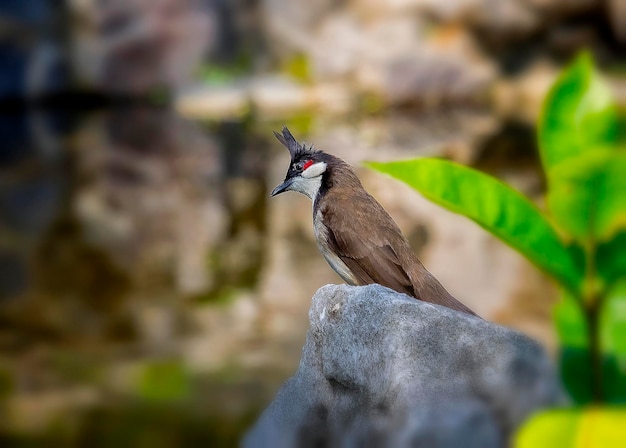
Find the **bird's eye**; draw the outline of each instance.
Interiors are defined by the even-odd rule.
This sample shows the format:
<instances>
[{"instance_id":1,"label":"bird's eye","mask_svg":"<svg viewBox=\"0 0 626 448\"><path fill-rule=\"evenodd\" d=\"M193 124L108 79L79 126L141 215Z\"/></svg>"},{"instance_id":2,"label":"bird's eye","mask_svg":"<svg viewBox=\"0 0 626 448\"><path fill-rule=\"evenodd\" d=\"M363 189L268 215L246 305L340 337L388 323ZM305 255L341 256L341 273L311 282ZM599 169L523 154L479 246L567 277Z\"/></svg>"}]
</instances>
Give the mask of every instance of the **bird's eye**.
<instances>
[{"instance_id":1,"label":"bird's eye","mask_svg":"<svg viewBox=\"0 0 626 448\"><path fill-rule=\"evenodd\" d=\"M303 163L302 162L298 162L293 165L294 170L298 171L302 171L303 167Z\"/></svg>"}]
</instances>

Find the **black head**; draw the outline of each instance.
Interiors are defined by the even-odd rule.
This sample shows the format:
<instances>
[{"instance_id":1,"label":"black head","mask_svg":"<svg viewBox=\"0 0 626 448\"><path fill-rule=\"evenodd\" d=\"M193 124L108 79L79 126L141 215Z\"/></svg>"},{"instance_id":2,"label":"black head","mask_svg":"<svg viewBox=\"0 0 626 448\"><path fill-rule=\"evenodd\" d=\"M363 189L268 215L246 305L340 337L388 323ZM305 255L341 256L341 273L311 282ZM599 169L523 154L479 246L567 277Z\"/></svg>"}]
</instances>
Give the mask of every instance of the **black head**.
<instances>
[{"instance_id":1,"label":"black head","mask_svg":"<svg viewBox=\"0 0 626 448\"><path fill-rule=\"evenodd\" d=\"M283 127L282 133L273 132L277 139L289 150L291 157L290 165L283 183L278 186L272 191L271 196L274 196L286 191L295 191L306 195L312 199L316 196L322 182L322 177L326 171L328 155L320 151L314 150L312 146L308 148L297 141L286 127Z\"/></svg>"}]
</instances>

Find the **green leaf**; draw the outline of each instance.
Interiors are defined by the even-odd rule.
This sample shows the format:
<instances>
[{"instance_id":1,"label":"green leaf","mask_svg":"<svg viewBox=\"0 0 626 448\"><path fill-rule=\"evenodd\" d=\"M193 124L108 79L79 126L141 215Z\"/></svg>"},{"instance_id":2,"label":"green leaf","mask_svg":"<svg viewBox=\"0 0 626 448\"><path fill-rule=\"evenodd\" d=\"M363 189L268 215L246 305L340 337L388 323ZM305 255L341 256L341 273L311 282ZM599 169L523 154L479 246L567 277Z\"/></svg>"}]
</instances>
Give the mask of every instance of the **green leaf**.
<instances>
[{"instance_id":1,"label":"green leaf","mask_svg":"<svg viewBox=\"0 0 626 448\"><path fill-rule=\"evenodd\" d=\"M626 272L626 230L621 231L609 241L600 243L597 248L596 257L596 265L599 273L605 284L609 287L622 278Z\"/></svg>"},{"instance_id":2,"label":"green leaf","mask_svg":"<svg viewBox=\"0 0 626 448\"><path fill-rule=\"evenodd\" d=\"M605 408L563 409L545 411L534 415L522 426L516 435L514 443L514 448L535 448L539 447L562 448L591 448L618 447L623 446L626 439L626 409L619 407L617 408Z\"/></svg>"},{"instance_id":3,"label":"green leaf","mask_svg":"<svg viewBox=\"0 0 626 448\"><path fill-rule=\"evenodd\" d=\"M575 294L578 293L582 269L567 250L550 224L530 200L512 188L494 178L472 169L448 161L436 159L418 159L414 160L383 163L369 162L367 166L401 180L420 192L428 199L454 212L466 216L524 255L533 263Z\"/></svg>"},{"instance_id":4,"label":"green leaf","mask_svg":"<svg viewBox=\"0 0 626 448\"><path fill-rule=\"evenodd\" d=\"M515 438L514 448L536 448L540 447L561 448L574 448L581 417L581 411L574 409L568 409L566 410L556 410L546 411L535 415L528 420L519 430Z\"/></svg>"},{"instance_id":5,"label":"green leaf","mask_svg":"<svg viewBox=\"0 0 626 448\"><path fill-rule=\"evenodd\" d=\"M552 180L552 169L564 162L599 147L613 146L618 141L619 127L616 105L608 87L594 70L592 60L588 53L582 53L569 68L564 71L548 93L539 123L539 144L544 167L550 184Z\"/></svg>"},{"instance_id":6,"label":"green leaf","mask_svg":"<svg viewBox=\"0 0 626 448\"><path fill-rule=\"evenodd\" d=\"M561 379L565 388L573 402L579 405L583 405L591 403L594 399L592 386L593 382L592 361L591 353L589 349L576 347L560 346L558 355L559 357L559 370Z\"/></svg>"},{"instance_id":7,"label":"green leaf","mask_svg":"<svg viewBox=\"0 0 626 448\"><path fill-rule=\"evenodd\" d=\"M621 230L626 228L626 201L624 197L626 190L626 153L597 149L562 163L552 170L552 181L548 194L548 207L555 221L561 230L572 236L584 247L599 241L606 241Z\"/></svg>"},{"instance_id":8,"label":"green leaf","mask_svg":"<svg viewBox=\"0 0 626 448\"><path fill-rule=\"evenodd\" d=\"M612 353L617 353L626 356L626 272L623 272L624 277L609 291L604 300L601 312L601 337L602 345L604 350Z\"/></svg>"},{"instance_id":9,"label":"green leaf","mask_svg":"<svg viewBox=\"0 0 626 448\"><path fill-rule=\"evenodd\" d=\"M589 336L586 318L579 301L565 291L554 310L554 319L560 345L559 354L559 368L562 381L572 400L578 404L585 404L591 402L593 398L590 386L592 381L591 356L589 349Z\"/></svg>"},{"instance_id":10,"label":"green leaf","mask_svg":"<svg viewBox=\"0 0 626 448\"><path fill-rule=\"evenodd\" d=\"M562 298L555 308L555 322L560 344L559 362L562 381L574 402L578 404L585 404L591 402L593 398L590 386L592 381L591 366L592 362L589 347L588 323L579 302L565 292ZM619 404L626 404L626 276L605 296L600 316L600 342L602 349L602 389L604 398L608 403Z\"/></svg>"},{"instance_id":11,"label":"green leaf","mask_svg":"<svg viewBox=\"0 0 626 448\"><path fill-rule=\"evenodd\" d=\"M607 401L611 403L626 403L626 272L624 277L610 290L604 300L600 317L600 337L604 354L603 373L603 384Z\"/></svg>"},{"instance_id":12,"label":"green leaf","mask_svg":"<svg viewBox=\"0 0 626 448\"><path fill-rule=\"evenodd\" d=\"M562 346L574 348L586 349L589 347L588 328L585 314L580 303L569 293L563 292L560 300L554 308L554 316L555 324L559 340Z\"/></svg>"}]
</instances>

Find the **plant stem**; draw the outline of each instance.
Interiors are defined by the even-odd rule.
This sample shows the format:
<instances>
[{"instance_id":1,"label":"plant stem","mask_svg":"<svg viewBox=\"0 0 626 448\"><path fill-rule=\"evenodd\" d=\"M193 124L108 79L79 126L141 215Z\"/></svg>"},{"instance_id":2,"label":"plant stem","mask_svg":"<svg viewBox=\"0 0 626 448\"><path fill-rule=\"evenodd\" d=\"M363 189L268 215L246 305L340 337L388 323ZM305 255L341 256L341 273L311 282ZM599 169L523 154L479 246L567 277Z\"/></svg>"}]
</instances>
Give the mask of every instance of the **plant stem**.
<instances>
[{"instance_id":1,"label":"plant stem","mask_svg":"<svg viewBox=\"0 0 626 448\"><path fill-rule=\"evenodd\" d=\"M600 300L592 300L588 302L586 311L588 320L589 344L589 350L591 366L591 382L590 386L592 395L592 399L594 403L602 403L604 396L603 392L602 361L602 351L600 341L599 326Z\"/></svg>"},{"instance_id":2,"label":"plant stem","mask_svg":"<svg viewBox=\"0 0 626 448\"><path fill-rule=\"evenodd\" d=\"M596 259L597 248L595 235L596 208L597 204L595 200L590 203L587 241L585 245L585 285L584 298L588 324L589 338L589 348L591 367L591 386L592 401L600 404L603 400L603 381L602 350L600 339L600 324L599 319L603 296L599 292L598 287ZM596 179L588 188L597 194L593 195L597 198L598 187L598 183Z\"/></svg>"}]
</instances>

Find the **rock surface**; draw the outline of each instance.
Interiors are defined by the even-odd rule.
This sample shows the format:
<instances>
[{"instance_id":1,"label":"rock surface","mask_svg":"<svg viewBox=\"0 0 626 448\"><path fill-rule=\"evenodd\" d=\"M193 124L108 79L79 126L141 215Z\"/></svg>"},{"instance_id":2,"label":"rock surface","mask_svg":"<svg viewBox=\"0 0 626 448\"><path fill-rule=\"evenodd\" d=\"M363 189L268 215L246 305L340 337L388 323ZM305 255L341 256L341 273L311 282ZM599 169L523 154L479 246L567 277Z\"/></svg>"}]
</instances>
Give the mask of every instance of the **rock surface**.
<instances>
[{"instance_id":1,"label":"rock surface","mask_svg":"<svg viewBox=\"0 0 626 448\"><path fill-rule=\"evenodd\" d=\"M359 287L327 285L315 294L309 314L310 326L298 371L284 385L242 443L246 447L369 446L488 447L505 446L513 430L536 409L563 403L563 394L549 360L538 344L517 332L449 309L418 301L378 285Z\"/></svg>"}]
</instances>

